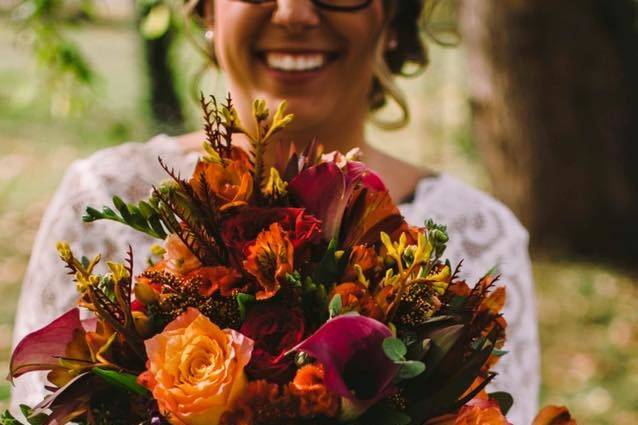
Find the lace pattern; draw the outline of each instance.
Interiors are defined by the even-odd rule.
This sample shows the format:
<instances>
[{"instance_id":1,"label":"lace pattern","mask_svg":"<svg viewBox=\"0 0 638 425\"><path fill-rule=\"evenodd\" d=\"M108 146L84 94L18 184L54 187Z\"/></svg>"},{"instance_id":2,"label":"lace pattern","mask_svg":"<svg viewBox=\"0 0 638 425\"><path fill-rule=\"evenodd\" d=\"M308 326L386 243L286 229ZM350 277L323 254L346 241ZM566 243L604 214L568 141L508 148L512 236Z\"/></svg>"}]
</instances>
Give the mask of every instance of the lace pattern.
<instances>
[{"instance_id":1,"label":"lace pattern","mask_svg":"<svg viewBox=\"0 0 638 425\"><path fill-rule=\"evenodd\" d=\"M45 325L76 304L75 289L55 250L57 240L68 240L75 252L90 256L100 252L107 259L124 259L128 243L135 247L135 270L143 270L151 238L113 222L83 223L80 218L86 206L110 205L112 194L120 194L125 200L133 201L146 196L151 186L167 177L157 162L158 154L183 175L189 175L198 157L196 152L184 152L174 140L166 136L158 136L145 143L129 143L97 152L88 158L74 162L68 170L46 211L36 238L22 288L16 319L13 339L14 345L27 334ZM505 316L509 324L506 350L510 352L502 359L497 368L499 374L491 386L492 390L508 390L514 397L515 403L507 418L515 425L530 424L537 407L539 380L539 349L533 284L527 246L528 234L507 208L486 194L470 187L449 175L444 174L423 180L418 185L413 202L400 205L401 211L409 223L421 225L427 217L448 225L451 240L446 255L454 263L464 259L462 273L472 282L496 265L508 290ZM12 395L12 411L22 402L33 406L44 397L44 374L31 373L16 379Z\"/></svg>"}]
</instances>

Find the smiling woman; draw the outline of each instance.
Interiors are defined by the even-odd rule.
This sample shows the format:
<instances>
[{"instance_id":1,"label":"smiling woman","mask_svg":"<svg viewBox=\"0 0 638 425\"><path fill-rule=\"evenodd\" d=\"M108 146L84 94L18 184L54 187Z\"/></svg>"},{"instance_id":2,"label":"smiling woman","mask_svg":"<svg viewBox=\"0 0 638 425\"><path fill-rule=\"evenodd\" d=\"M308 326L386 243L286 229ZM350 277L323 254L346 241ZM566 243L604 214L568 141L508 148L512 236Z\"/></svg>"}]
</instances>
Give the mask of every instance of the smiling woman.
<instances>
[{"instance_id":1,"label":"smiling woman","mask_svg":"<svg viewBox=\"0 0 638 425\"><path fill-rule=\"evenodd\" d=\"M500 376L495 380L495 387L511 392L517 401L510 413L510 420L517 424L529 424L536 409L539 374L534 294L527 248L528 234L509 210L489 196L445 174L437 175L374 149L365 140L364 126L371 113L390 100L397 102L407 113L402 95L394 85L393 76L402 74L408 62L423 67L428 61L420 30L421 15L429 0L283 0L269 1L207 0L200 7L216 65L225 73L234 104L243 123L250 127L253 99L264 99L270 107L285 99L296 118L291 125L273 138L285 151L294 140L300 148L316 137L327 151L338 150L356 156L364 153L366 163L382 177L394 202L404 201L400 210L410 224L422 225L428 217L448 225L451 242L446 253L452 263L465 259L464 274L472 282L497 264L509 292L504 314L509 323L508 354L499 365ZM85 206L110 204L111 193L123 193L131 201L142 198L152 184L163 179L165 174L155 160L159 154L184 175L191 174L204 134L197 133L176 137L159 136L144 144L131 143L99 152L72 165L46 212L33 251L23 286L14 336L15 341L53 319L75 302L73 289L52 248L57 240L68 239L75 251L89 255L100 251L104 258L119 258L128 243L137 250L136 270L143 270L145 250L153 241L138 233L123 231L107 221L83 226L79 219ZM14 403L34 401L41 397L42 382L26 376L16 383ZM267 166L275 161L276 149L271 149L265 160ZM248 141L239 134L233 136L233 143L244 146Z\"/></svg>"},{"instance_id":2,"label":"smiling woman","mask_svg":"<svg viewBox=\"0 0 638 425\"><path fill-rule=\"evenodd\" d=\"M290 0L255 4L234 0L217 0L208 10L209 30L214 31L214 49L219 67L226 73L230 90L237 105L243 122L251 122L248 116L252 99L263 98L272 106L285 98L297 118L289 131L289 137L299 141L317 137L324 143L339 140L340 148L360 146L363 141L363 123L368 113L370 88L373 80L373 64L377 46L387 44L384 7L380 1L373 2L367 7L356 12L333 11L324 13L313 2Z\"/></svg>"}]
</instances>

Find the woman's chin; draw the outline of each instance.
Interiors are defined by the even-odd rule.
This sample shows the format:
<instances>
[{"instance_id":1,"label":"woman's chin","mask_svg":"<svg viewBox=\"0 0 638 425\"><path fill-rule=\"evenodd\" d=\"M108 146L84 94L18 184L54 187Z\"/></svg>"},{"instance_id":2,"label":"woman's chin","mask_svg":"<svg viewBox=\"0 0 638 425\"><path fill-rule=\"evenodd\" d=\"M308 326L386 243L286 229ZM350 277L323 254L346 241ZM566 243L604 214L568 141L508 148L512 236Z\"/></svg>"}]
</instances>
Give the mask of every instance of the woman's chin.
<instances>
[{"instance_id":1,"label":"woman's chin","mask_svg":"<svg viewBox=\"0 0 638 425\"><path fill-rule=\"evenodd\" d=\"M284 99L287 103L286 113L294 114L294 119L288 127L286 133L298 135L306 135L310 138L317 136L319 132L325 132L325 126L330 125L331 117L335 110L335 105L328 105L320 101L316 95L308 94L301 96L291 96L287 97L269 95L259 97L265 99L272 114Z\"/></svg>"}]
</instances>

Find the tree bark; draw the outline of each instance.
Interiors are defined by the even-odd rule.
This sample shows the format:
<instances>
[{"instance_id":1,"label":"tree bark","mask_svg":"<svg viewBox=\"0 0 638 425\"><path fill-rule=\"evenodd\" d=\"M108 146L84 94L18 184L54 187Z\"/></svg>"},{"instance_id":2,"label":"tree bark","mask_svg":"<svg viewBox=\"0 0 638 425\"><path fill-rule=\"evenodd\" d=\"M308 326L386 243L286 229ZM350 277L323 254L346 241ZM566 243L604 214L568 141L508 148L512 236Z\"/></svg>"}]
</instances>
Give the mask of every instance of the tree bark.
<instances>
[{"instance_id":1,"label":"tree bark","mask_svg":"<svg viewBox=\"0 0 638 425\"><path fill-rule=\"evenodd\" d=\"M182 133L184 125L184 117L176 83L173 66L171 62L171 49L175 39L176 29L172 23L165 33L156 38L148 39L140 31L140 36L142 40L147 89L147 101L154 127L153 131L164 132L171 134ZM141 20L149 11L150 5L143 5L138 8L137 24L139 29Z\"/></svg>"},{"instance_id":2,"label":"tree bark","mask_svg":"<svg viewBox=\"0 0 638 425\"><path fill-rule=\"evenodd\" d=\"M636 29L636 5L634 0L505 0L464 0L460 15L460 27L468 54L468 68L475 139L490 175L495 196L506 203L529 229L533 246L540 248L561 248L573 253L600 256L613 260L629 259L634 262L638 247L638 35Z\"/></svg>"}]
</instances>

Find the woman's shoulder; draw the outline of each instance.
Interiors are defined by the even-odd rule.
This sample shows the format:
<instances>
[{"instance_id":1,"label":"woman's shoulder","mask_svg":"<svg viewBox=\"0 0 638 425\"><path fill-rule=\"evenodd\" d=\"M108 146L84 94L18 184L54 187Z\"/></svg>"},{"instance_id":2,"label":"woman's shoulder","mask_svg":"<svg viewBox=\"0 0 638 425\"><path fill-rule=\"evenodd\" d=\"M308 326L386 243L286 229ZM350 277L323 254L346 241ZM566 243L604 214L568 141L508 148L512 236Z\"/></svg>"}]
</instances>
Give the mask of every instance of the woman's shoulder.
<instances>
[{"instance_id":1,"label":"woman's shoulder","mask_svg":"<svg viewBox=\"0 0 638 425\"><path fill-rule=\"evenodd\" d=\"M167 155L179 155L182 153L179 145L176 143L174 138L161 133L144 142L127 142L98 150L83 158L77 159L71 165L79 171L84 170L91 173L118 172L125 166L129 166L134 165L136 170L143 170L148 166L151 161L157 162L158 156Z\"/></svg>"},{"instance_id":2,"label":"woman's shoulder","mask_svg":"<svg viewBox=\"0 0 638 425\"><path fill-rule=\"evenodd\" d=\"M156 184L167 177L159 161L160 157L171 168L184 175L189 174L196 161L197 154L186 150L172 137L162 134L156 136L145 142L128 142L99 150L84 158L78 159L71 163L61 185L76 185L77 189L86 188L99 192L106 191L113 193L118 190L122 190L133 195L142 190L147 194L152 184Z\"/></svg>"},{"instance_id":3,"label":"woman's shoulder","mask_svg":"<svg viewBox=\"0 0 638 425\"><path fill-rule=\"evenodd\" d=\"M517 240L526 242L528 238L528 232L515 215L507 206L488 193L470 185L458 178L446 173L441 173L435 176L421 179L417 186L413 202L401 205L402 211L408 221L417 224L428 218L432 219L448 226L453 232L462 234L472 239L496 242L497 239Z\"/></svg>"}]
</instances>

